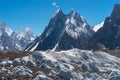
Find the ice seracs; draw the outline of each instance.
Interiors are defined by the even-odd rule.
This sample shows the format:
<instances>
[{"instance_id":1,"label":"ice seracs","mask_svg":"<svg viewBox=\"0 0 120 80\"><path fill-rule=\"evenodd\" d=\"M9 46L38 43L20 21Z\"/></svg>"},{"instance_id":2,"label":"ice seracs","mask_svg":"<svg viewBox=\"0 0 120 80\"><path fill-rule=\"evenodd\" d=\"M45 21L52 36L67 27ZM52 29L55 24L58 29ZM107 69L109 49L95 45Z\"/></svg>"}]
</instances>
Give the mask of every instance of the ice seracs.
<instances>
[{"instance_id":1,"label":"ice seracs","mask_svg":"<svg viewBox=\"0 0 120 80\"><path fill-rule=\"evenodd\" d=\"M19 58L17 58L12 61L10 61L10 65L16 65L16 67L13 67L12 71L10 68L2 68L0 67L0 70L4 69L5 70L10 70L12 73L13 71L15 76L15 74L22 75L28 75L32 76L34 75L36 77L35 80L40 79L53 78L53 80L57 77L67 80L71 80L69 79L76 80L107 80L111 79L110 80L119 78L120 72L120 58L118 58L114 56L110 55L107 53L99 51L94 52L85 50L75 49L70 49L72 50L58 51L53 51L49 50L45 51L37 51L33 52L33 54ZM7 64L9 64L4 61L2 62L0 62L1 63L0 65L5 63ZM48 70L47 74L45 74L41 72L41 71L46 72ZM37 70L42 70L40 71L35 72ZM39 75L32 74L35 73L36 73ZM22 65L23 66L18 66L18 65ZM31 67L32 64L32 69ZM1 70L0 72L1 74ZM35 71L34 70L35 68Z\"/></svg>"}]
</instances>

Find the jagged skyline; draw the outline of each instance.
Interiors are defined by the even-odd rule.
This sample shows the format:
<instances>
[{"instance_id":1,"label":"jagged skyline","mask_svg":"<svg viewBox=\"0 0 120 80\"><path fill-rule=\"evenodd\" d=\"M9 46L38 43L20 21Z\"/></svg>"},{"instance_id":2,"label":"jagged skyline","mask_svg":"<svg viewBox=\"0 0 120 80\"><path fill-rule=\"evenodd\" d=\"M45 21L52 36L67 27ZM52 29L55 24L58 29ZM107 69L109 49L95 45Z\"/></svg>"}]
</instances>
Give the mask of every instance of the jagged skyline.
<instances>
[{"instance_id":1,"label":"jagged skyline","mask_svg":"<svg viewBox=\"0 0 120 80\"><path fill-rule=\"evenodd\" d=\"M59 0L26 0L27 1L22 0L18 1L19 0L11 0L13 1L7 0L0 0L0 21L4 21L9 27L16 31L24 28L25 27L30 27L33 31L35 34L39 35L44 29L47 26L50 19L58 8L61 8L65 14L68 14L72 8L73 9L76 10L80 15L84 17L91 26L93 26L100 23L101 22L108 16L113 8L114 4L116 3L120 3L119 0L110 0L109 2L105 0L103 1L99 0L87 1L83 0L79 0L73 1L74 0L69 1L67 0L63 1Z\"/></svg>"}]
</instances>

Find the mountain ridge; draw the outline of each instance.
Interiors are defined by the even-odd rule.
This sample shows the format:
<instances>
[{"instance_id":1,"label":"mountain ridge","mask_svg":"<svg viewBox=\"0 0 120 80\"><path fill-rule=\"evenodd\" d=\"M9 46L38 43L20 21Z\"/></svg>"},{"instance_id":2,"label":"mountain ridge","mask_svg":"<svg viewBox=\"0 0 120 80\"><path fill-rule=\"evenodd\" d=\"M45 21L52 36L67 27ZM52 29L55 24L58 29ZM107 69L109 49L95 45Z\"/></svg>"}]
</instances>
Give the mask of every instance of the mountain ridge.
<instances>
[{"instance_id":1,"label":"mountain ridge","mask_svg":"<svg viewBox=\"0 0 120 80\"><path fill-rule=\"evenodd\" d=\"M92 37L89 42L89 49L97 50L98 49L108 49L112 50L116 49L120 49L120 42L119 44L120 37L120 33L119 35L120 29L120 4L115 4L112 12L110 16L105 19L103 27L98 30Z\"/></svg>"},{"instance_id":2,"label":"mountain ridge","mask_svg":"<svg viewBox=\"0 0 120 80\"><path fill-rule=\"evenodd\" d=\"M33 35L32 31L31 31L27 28L23 30L21 30L17 32L14 31L8 27L7 26L5 22L0 21L0 50L24 50L25 47L32 42L35 37ZM28 39L28 38L32 38L33 39Z\"/></svg>"},{"instance_id":3,"label":"mountain ridge","mask_svg":"<svg viewBox=\"0 0 120 80\"><path fill-rule=\"evenodd\" d=\"M61 9L58 9L54 15L51 19L48 25L40 36L32 43L31 43L30 47L29 47L25 50L46 50L50 49L55 50L60 50L65 49L65 50L73 48L83 48L83 46L81 46L87 44L87 41L88 39L94 32L87 22L75 11L73 10L68 14L67 15L63 13ZM32 49L32 47L34 48L36 49ZM81 39L81 41L78 40ZM83 36L84 35L86 36Z\"/></svg>"}]
</instances>

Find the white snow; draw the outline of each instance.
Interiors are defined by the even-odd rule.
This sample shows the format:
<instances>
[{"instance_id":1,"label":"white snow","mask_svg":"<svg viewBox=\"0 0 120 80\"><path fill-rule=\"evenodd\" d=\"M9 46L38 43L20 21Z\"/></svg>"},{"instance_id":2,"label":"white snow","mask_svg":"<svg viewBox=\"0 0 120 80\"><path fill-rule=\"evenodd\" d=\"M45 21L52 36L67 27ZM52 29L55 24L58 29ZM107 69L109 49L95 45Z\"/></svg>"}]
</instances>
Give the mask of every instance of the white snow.
<instances>
[{"instance_id":1,"label":"white snow","mask_svg":"<svg viewBox=\"0 0 120 80\"><path fill-rule=\"evenodd\" d=\"M101 23L94 26L93 29L96 33L102 26L103 28L104 22L101 22Z\"/></svg>"},{"instance_id":2,"label":"white snow","mask_svg":"<svg viewBox=\"0 0 120 80\"><path fill-rule=\"evenodd\" d=\"M0 50L17 50L15 49L20 50L22 50L35 39L36 36L32 33L31 29L27 27L27 28L24 29L17 32L13 31L8 27L7 26L4 22L0 22L0 41L1 39L0 44L1 45ZM2 41L5 40L7 41Z\"/></svg>"},{"instance_id":3,"label":"white snow","mask_svg":"<svg viewBox=\"0 0 120 80\"><path fill-rule=\"evenodd\" d=\"M85 19L83 18L85 17L81 16L82 19Z\"/></svg>"},{"instance_id":4,"label":"white snow","mask_svg":"<svg viewBox=\"0 0 120 80\"><path fill-rule=\"evenodd\" d=\"M13 32L11 29L6 27L5 30L6 34L7 33L10 37Z\"/></svg>"},{"instance_id":5,"label":"white snow","mask_svg":"<svg viewBox=\"0 0 120 80\"><path fill-rule=\"evenodd\" d=\"M69 17L68 19L67 17L66 24L68 24L70 20L69 21Z\"/></svg>"},{"instance_id":6,"label":"white snow","mask_svg":"<svg viewBox=\"0 0 120 80\"><path fill-rule=\"evenodd\" d=\"M71 15L67 17L67 19L65 23L66 27L65 26L65 31L66 31L68 35L76 39L82 35L85 34L83 35L88 35L92 34L90 33L88 28L87 27L88 24L83 17L80 16L76 11L72 10Z\"/></svg>"},{"instance_id":7,"label":"white snow","mask_svg":"<svg viewBox=\"0 0 120 80\"><path fill-rule=\"evenodd\" d=\"M44 75L39 75L33 80L51 80L49 79Z\"/></svg>"},{"instance_id":8,"label":"white snow","mask_svg":"<svg viewBox=\"0 0 120 80\"><path fill-rule=\"evenodd\" d=\"M12 61L8 60L5 60L1 62L0 65L5 65L12 64Z\"/></svg>"},{"instance_id":9,"label":"white snow","mask_svg":"<svg viewBox=\"0 0 120 80\"><path fill-rule=\"evenodd\" d=\"M74 23L76 27L76 20L72 17L70 21L73 25Z\"/></svg>"},{"instance_id":10,"label":"white snow","mask_svg":"<svg viewBox=\"0 0 120 80\"><path fill-rule=\"evenodd\" d=\"M32 41L36 38L35 37L30 28L28 27L26 27L26 28L19 31L17 33L16 37L20 40L23 38L24 39Z\"/></svg>"},{"instance_id":11,"label":"white snow","mask_svg":"<svg viewBox=\"0 0 120 80\"><path fill-rule=\"evenodd\" d=\"M51 60L53 62L57 62L57 61L51 54L44 52L40 52L44 59L49 60Z\"/></svg>"},{"instance_id":12,"label":"white snow","mask_svg":"<svg viewBox=\"0 0 120 80\"><path fill-rule=\"evenodd\" d=\"M39 43L38 41L35 45L30 51L34 51L37 47L39 44Z\"/></svg>"},{"instance_id":13,"label":"white snow","mask_svg":"<svg viewBox=\"0 0 120 80\"><path fill-rule=\"evenodd\" d=\"M84 64L88 67L88 71L97 71L102 73L102 72L106 73L105 72L107 73L109 71L120 71L120 66L119 68L120 63L120 59L116 57L115 57L103 52L96 52L94 53L90 51L86 51L77 49L72 49L70 50L57 52L51 51L40 52L44 57L45 55L45 59L47 60L51 60L53 63L53 61L57 61L59 66L62 68L60 69L66 70L70 70L70 74L69 75L74 75L73 74L73 71L72 73L72 74L71 73L72 70L74 70L75 66L75 65L80 67L82 65L80 64ZM93 73L92 75L88 72L90 74L91 78L87 78L86 76L86 80L90 80L95 77ZM65 74L64 72L62 72L66 75L67 72L65 70ZM82 68L78 68L80 69Z\"/></svg>"},{"instance_id":14,"label":"white snow","mask_svg":"<svg viewBox=\"0 0 120 80\"><path fill-rule=\"evenodd\" d=\"M29 68L21 66L18 66L14 68L13 69L12 71L16 74L23 75L27 75L32 76L32 72Z\"/></svg>"},{"instance_id":15,"label":"white snow","mask_svg":"<svg viewBox=\"0 0 120 80\"><path fill-rule=\"evenodd\" d=\"M8 28L4 22L0 22L0 29L1 31L0 36L5 33L7 33L8 37L9 35L10 37L13 32L9 27Z\"/></svg>"},{"instance_id":16,"label":"white snow","mask_svg":"<svg viewBox=\"0 0 120 80\"><path fill-rule=\"evenodd\" d=\"M55 51L58 46L58 43L57 43L52 50L53 51Z\"/></svg>"},{"instance_id":17,"label":"white snow","mask_svg":"<svg viewBox=\"0 0 120 80\"><path fill-rule=\"evenodd\" d=\"M84 24L80 26L70 25L69 24L65 26L67 27L65 29L68 34L69 35L74 38L76 39L82 35L81 33L83 33L87 35L89 34L89 31L85 28L83 27L87 25L86 24L85 22Z\"/></svg>"}]
</instances>

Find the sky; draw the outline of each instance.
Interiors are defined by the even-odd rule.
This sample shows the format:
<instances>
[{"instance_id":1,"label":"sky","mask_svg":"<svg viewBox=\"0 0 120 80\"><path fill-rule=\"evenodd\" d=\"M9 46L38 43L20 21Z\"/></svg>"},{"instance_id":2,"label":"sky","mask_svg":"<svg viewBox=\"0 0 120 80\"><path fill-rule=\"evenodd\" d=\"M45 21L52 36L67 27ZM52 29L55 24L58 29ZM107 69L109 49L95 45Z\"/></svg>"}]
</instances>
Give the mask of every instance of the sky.
<instances>
[{"instance_id":1,"label":"sky","mask_svg":"<svg viewBox=\"0 0 120 80\"><path fill-rule=\"evenodd\" d=\"M16 31L26 28L24 27L29 27L35 34L39 35L44 29L48 24L50 19L54 14L57 10L59 8L61 8L64 13L66 14L70 13L71 9L72 9L76 10L79 14L85 18L89 25L93 26L102 22L105 18L111 14L113 7L115 3L120 3L120 0L0 0L0 21L2 21L6 23L8 27L9 27L13 30Z\"/></svg>"}]
</instances>

